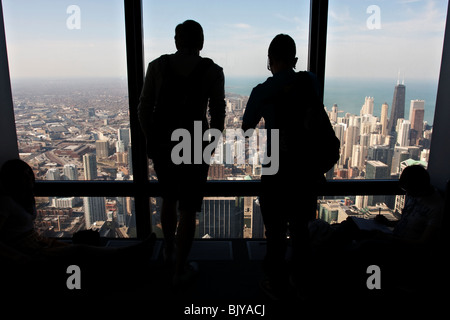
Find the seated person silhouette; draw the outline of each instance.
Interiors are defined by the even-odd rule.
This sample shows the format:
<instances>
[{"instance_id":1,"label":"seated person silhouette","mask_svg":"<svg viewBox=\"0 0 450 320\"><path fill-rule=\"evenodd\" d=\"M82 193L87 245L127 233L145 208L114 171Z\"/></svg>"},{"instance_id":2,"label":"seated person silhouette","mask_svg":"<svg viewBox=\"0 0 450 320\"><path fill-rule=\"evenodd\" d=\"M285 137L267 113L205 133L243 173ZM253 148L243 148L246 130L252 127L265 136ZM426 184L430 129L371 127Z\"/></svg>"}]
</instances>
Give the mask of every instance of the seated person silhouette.
<instances>
[{"instance_id":1,"label":"seated person silhouette","mask_svg":"<svg viewBox=\"0 0 450 320\"><path fill-rule=\"evenodd\" d=\"M339 225L331 226L320 221L309 230L312 231L318 230L317 233L327 234L326 238L317 237L313 242L339 245L346 244L350 241L359 245L364 244L368 241L376 241L379 243L389 243L391 247L400 246L410 246L414 248L423 248L432 246L439 237L441 231L444 213L444 200L440 193L430 184L430 177L426 169L420 165L407 166L403 171L399 180L400 187L406 192L405 204L402 210L400 219L392 221L381 215L375 216L374 223L392 228L392 232L385 232L378 230L360 230L350 217ZM322 228L324 231L318 231Z\"/></svg>"},{"instance_id":2,"label":"seated person silhouette","mask_svg":"<svg viewBox=\"0 0 450 320\"><path fill-rule=\"evenodd\" d=\"M36 210L34 194L35 177L31 167L23 161L18 159L5 161L0 170L0 256L5 263L14 266L40 264L44 263L64 265L71 264L80 264L96 268L107 263L113 263L122 261L127 263L149 261L152 254L155 241L154 233L140 244L117 248L65 243L52 238L43 237L35 231L34 224L36 217Z\"/></svg>"},{"instance_id":3,"label":"seated person silhouette","mask_svg":"<svg viewBox=\"0 0 450 320\"><path fill-rule=\"evenodd\" d=\"M406 193L405 205L403 207L400 219L396 221L391 221L382 215L378 215L374 218L375 222L382 224L389 227L393 227L393 233L376 232L371 234L371 238L382 241L386 241L397 247L403 247L407 246L415 249L431 247L440 235L443 220L444 208L444 200L440 193L430 184L430 177L426 169L420 165L413 165L405 168L402 173L399 182L401 187Z\"/></svg>"},{"instance_id":4,"label":"seated person silhouette","mask_svg":"<svg viewBox=\"0 0 450 320\"><path fill-rule=\"evenodd\" d=\"M426 169L420 165L412 165L404 169L399 180L400 187L406 192L405 204L402 210L400 219L396 221L389 220L382 215L378 215L374 218L374 222L391 228L393 232L385 232L378 230L360 230L350 217L336 226L318 222L321 226L314 226L315 230L322 228L327 236L322 239L318 236L313 242L318 243L316 252L319 259L333 260L342 269L343 279L350 279L354 276L355 268L361 267L365 277L365 268L373 264L380 265L385 283L394 284L402 283L402 285L411 286L412 280L417 287L421 277L427 273L428 268L432 266L432 256L440 238L444 214L444 199L439 192L430 182L430 177Z\"/></svg>"}]
</instances>

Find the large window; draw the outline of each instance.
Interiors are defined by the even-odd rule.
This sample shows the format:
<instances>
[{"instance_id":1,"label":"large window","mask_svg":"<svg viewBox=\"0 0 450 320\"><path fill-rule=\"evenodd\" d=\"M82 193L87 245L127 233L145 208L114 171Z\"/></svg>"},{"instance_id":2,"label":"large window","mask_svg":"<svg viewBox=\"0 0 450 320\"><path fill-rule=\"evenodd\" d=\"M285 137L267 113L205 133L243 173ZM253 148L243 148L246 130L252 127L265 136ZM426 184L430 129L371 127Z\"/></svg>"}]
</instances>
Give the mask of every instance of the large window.
<instances>
[{"instance_id":1,"label":"large window","mask_svg":"<svg viewBox=\"0 0 450 320\"><path fill-rule=\"evenodd\" d=\"M126 76L125 35L123 1L78 1L73 5L65 1L8 1L3 1L5 26L20 157L34 168L37 180L132 180L130 144L131 146Z\"/></svg>"},{"instance_id":2,"label":"large window","mask_svg":"<svg viewBox=\"0 0 450 320\"><path fill-rule=\"evenodd\" d=\"M37 180L57 181L64 180L132 180L130 125L127 85L124 10L123 1L77 1L73 3L65 1L46 1L4 0L3 7L14 108L20 157L32 167ZM98 229L103 237L136 237L133 197L50 197L39 198L36 228L41 233L57 237L66 237L81 229Z\"/></svg>"},{"instance_id":3,"label":"large window","mask_svg":"<svg viewBox=\"0 0 450 320\"><path fill-rule=\"evenodd\" d=\"M385 179L398 178L405 160L420 161L426 166L428 161L438 81L447 8L447 1L383 1L329 0L324 102L337 134L341 142L341 159L332 171L328 173L328 178L341 179Z\"/></svg>"},{"instance_id":4,"label":"large window","mask_svg":"<svg viewBox=\"0 0 450 320\"><path fill-rule=\"evenodd\" d=\"M164 54L177 52L174 41L175 27L187 19L194 19L201 24L204 30L205 42L201 55L212 59L223 68L225 76L226 110L225 128L229 130L240 129L244 110L252 89L272 74L267 69L267 51L271 40L279 33L289 34L296 41L298 62L297 70L307 69L309 21L309 0L285 1L207 1L203 0L189 1L165 1L145 0L143 4L145 65ZM259 179L261 174L260 162L248 159L255 153L245 151L247 146L237 139L227 141L224 134L223 145L217 147L209 175L209 180L248 179ZM154 171L150 170L150 178L155 179ZM239 159L242 155L246 160Z\"/></svg>"},{"instance_id":5,"label":"large window","mask_svg":"<svg viewBox=\"0 0 450 320\"><path fill-rule=\"evenodd\" d=\"M142 75L148 63L163 54L175 52L174 33L176 25L188 19L201 22L205 35L205 45L200 55L211 58L224 69L226 98L226 130L239 129L251 89L271 75L267 68L267 48L274 36L280 33L290 34L297 43L297 70L306 70L309 57L313 69L320 73L322 50L313 44L325 36L322 19L328 15L324 93L324 102L341 145L341 159L334 169L327 173L329 179L396 179L405 165L428 162L447 4L443 1L384 1L330 0L327 14L319 1L298 0L286 1L164 1L80 0L73 2L54 0L2 0L18 142L20 155L34 170L40 189L38 226L41 233L64 236L84 228L98 228L106 236L135 237L136 220L144 235L150 230L150 215L154 231L160 232L158 184L146 180L145 144L138 140L140 131L136 110ZM242 182L210 182L202 211L198 215L198 237L229 237L258 238L263 236L257 198L261 170L257 162L250 163L245 144L237 139L219 146L209 173L209 180L242 180ZM342 194L340 187L350 188L350 197L337 199L346 206L351 204L363 212L384 206L395 213L397 200L390 196L397 192L395 183L366 181L334 182L327 184L327 195ZM230 218L215 225L210 223L217 210ZM387 196L369 195L379 185L388 186ZM327 214L326 204L332 206L331 199L322 198L323 206L318 205L318 214ZM135 9L142 10L143 37L139 38L140 16ZM112 197L107 197L100 187L110 188ZM144 50L144 66L139 59L141 44ZM131 145L135 156L135 169L131 164ZM149 179L157 179L150 163ZM63 185L67 187L63 193L56 189ZM228 220L233 222L228 229L224 226ZM242 151L247 158L240 164ZM314 19L310 30L310 12ZM93 180L112 181L98 183Z\"/></svg>"}]
</instances>

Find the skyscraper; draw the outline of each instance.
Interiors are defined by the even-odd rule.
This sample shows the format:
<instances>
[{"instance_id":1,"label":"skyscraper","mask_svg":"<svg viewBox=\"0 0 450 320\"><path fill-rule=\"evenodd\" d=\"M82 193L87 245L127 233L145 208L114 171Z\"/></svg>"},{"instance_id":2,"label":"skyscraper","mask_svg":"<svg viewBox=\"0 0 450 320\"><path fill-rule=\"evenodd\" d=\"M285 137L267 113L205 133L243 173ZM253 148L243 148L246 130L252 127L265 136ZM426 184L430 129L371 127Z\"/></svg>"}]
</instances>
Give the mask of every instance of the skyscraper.
<instances>
[{"instance_id":1,"label":"skyscraper","mask_svg":"<svg viewBox=\"0 0 450 320\"><path fill-rule=\"evenodd\" d=\"M86 229L90 228L94 222L99 221L106 221L106 214L105 197L84 197L83 200L85 214L84 212L85 219Z\"/></svg>"},{"instance_id":2,"label":"skyscraper","mask_svg":"<svg viewBox=\"0 0 450 320\"><path fill-rule=\"evenodd\" d=\"M105 158L107 158L109 155L109 145L108 141L101 140L97 140L95 143L96 149L96 155L98 159Z\"/></svg>"},{"instance_id":3,"label":"skyscraper","mask_svg":"<svg viewBox=\"0 0 450 320\"><path fill-rule=\"evenodd\" d=\"M389 107L387 103L386 102L382 104L381 111L381 120L380 120L382 128L381 134L384 136L388 135L387 127L388 125L388 109Z\"/></svg>"},{"instance_id":4,"label":"skyscraper","mask_svg":"<svg viewBox=\"0 0 450 320\"><path fill-rule=\"evenodd\" d=\"M404 147L405 146L409 146L410 144L409 133L410 135L411 124L409 120L402 120L398 127L399 128L398 130L397 145Z\"/></svg>"},{"instance_id":5,"label":"skyscraper","mask_svg":"<svg viewBox=\"0 0 450 320\"><path fill-rule=\"evenodd\" d=\"M78 176L77 169L76 165L72 164L65 164L63 170L63 176L64 180L78 180Z\"/></svg>"},{"instance_id":6,"label":"skyscraper","mask_svg":"<svg viewBox=\"0 0 450 320\"><path fill-rule=\"evenodd\" d=\"M380 161L367 161L366 168L366 179L389 179L390 175L388 166ZM368 195L368 201L367 205L370 206L376 205L378 203L385 203L387 197L383 195Z\"/></svg>"},{"instance_id":7,"label":"skyscraper","mask_svg":"<svg viewBox=\"0 0 450 320\"><path fill-rule=\"evenodd\" d=\"M241 238L243 235L243 223L244 217L243 213L236 204L236 198L218 197L211 197L203 200L202 210L199 214L199 236L202 237L208 235L213 238Z\"/></svg>"},{"instance_id":8,"label":"skyscraper","mask_svg":"<svg viewBox=\"0 0 450 320\"><path fill-rule=\"evenodd\" d=\"M49 168L46 174L46 180L61 180L61 178L60 174L59 169L53 168Z\"/></svg>"},{"instance_id":9,"label":"skyscraper","mask_svg":"<svg viewBox=\"0 0 450 320\"><path fill-rule=\"evenodd\" d=\"M116 212L117 222L119 226L119 227L123 227L126 223L126 217L127 213L126 206L126 198L124 197L116 197L116 206L117 210Z\"/></svg>"},{"instance_id":10,"label":"skyscraper","mask_svg":"<svg viewBox=\"0 0 450 320\"><path fill-rule=\"evenodd\" d=\"M405 102L405 96L406 88L404 84L400 84L397 81L397 85L395 87L393 98L392 107L387 130L388 134L395 132L397 121L400 118L404 118Z\"/></svg>"},{"instance_id":11,"label":"skyscraper","mask_svg":"<svg viewBox=\"0 0 450 320\"><path fill-rule=\"evenodd\" d=\"M90 153L88 154L83 155L83 160L84 174L85 180L93 180L97 178L97 165L96 156Z\"/></svg>"},{"instance_id":12,"label":"skyscraper","mask_svg":"<svg viewBox=\"0 0 450 320\"><path fill-rule=\"evenodd\" d=\"M425 100L411 100L409 119L411 124L410 144L413 145L417 144L418 141L423 135L424 109Z\"/></svg>"},{"instance_id":13,"label":"skyscraper","mask_svg":"<svg viewBox=\"0 0 450 320\"><path fill-rule=\"evenodd\" d=\"M346 131L345 134L345 147L344 158L343 160L344 162L348 160L352 157L353 153L353 148L357 143L357 141L359 137L359 127L355 126L349 126Z\"/></svg>"},{"instance_id":14,"label":"skyscraper","mask_svg":"<svg viewBox=\"0 0 450 320\"><path fill-rule=\"evenodd\" d=\"M390 169L392 164L393 150L389 145L375 145L369 147L368 150L367 160L375 160L380 161L386 164L387 164L390 173Z\"/></svg>"},{"instance_id":15,"label":"skyscraper","mask_svg":"<svg viewBox=\"0 0 450 320\"><path fill-rule=\"evenodd\" d=\"M128 128L119 128L118 131L118 142L121 142L122 146L123 144L124 151L120 151L122 152L127 151L129 150L129 146L131 142L130 135L130 129Z\"/></svg>"},{"instance_id":16,"label":"skyscraper","mask_svg":"<svg viewBox=\"0 0 450 320\"><path fill-rule=\"evenodd\" d=\"M360 113L361 117L363 115L369 114L373 115L374 99L373 97L365 97L365 102L361 109Z\"/></svg>"},{"instance_id":17,"label":"skyscraper","mask_svg":"<svg viewBox=\"0 0 450 320\"><path fill-rule=\"evenodd\" d=\"M332 110L330 114L330 120L334 122L337 122L338 110L338 106L339 105L335 104L332 106Z\"/></svg>"}]
</instances>

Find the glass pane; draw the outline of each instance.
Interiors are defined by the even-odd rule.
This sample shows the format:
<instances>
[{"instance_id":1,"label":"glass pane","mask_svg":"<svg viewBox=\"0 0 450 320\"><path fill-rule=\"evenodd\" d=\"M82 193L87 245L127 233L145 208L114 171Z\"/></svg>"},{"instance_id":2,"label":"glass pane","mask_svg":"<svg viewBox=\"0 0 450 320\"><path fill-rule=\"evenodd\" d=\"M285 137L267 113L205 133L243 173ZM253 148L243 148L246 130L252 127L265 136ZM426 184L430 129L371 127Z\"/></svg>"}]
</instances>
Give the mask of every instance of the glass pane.
<instances>
[{"instance_id":1,"label":"glass pane","mask_svg":"<svg viewBox=\"0 0 450 320\"><path fill-rule=\"evenodd\" d=\"M265 237L264 228L259 202L257 197L205 197L203 201L201 212L197 213L195 238L211 239L214 238L218 239L229 238L254 238L259 239ZM158 197L156 198L151 198L152 216L152 229L158 237L163 237L161 222L161 207L162 199Z\"/></svg>"},{"instance_id":2,"label":"glass pane","mask_svg":"<svg viewBox=\"0 0 450 320\"><path fill-rule=\"evenodd\" d=\"M324 197L318 201L317 214L317 218L332 224L340 223L344 221L349 217L354 217L366 220L371 220L378 214L385 216L388 220L395 221L400 218L402 206L405 203L401 201L405 196L385 195L356 195L358 196ZM395 210L398 206L401 210Z\"/></svg>"},{"instance_id":3,"label":"glass pane","mask_svg":"<svg viewBox=\"0 0 450 320\"><path fill-rule=\"evenodd\" d=\"M225 129L241 129L242 118L251 90L258 84L265 81L272 74L267 69L267 50L272 39L279 33L289 34L296 41L298 62L297 70L306 70L309 27L309 0L285 1L214 1L198 0L189 2L180 0L168 1L144 0L143 5L145 60L146 64L164 54L175 53L176 49L174 41L175 27L186 20L193 19L203 26L205 41L201 55L212 59L223 68L225 76L226 110ZM259 179L261 174L260 165L256 161L252 163L251 153L237 138L227 141L224 137L222 146L217 147L213 161L214 165L210 170L209 179L215 180L226 179ZM150 170L150 179L155 179L154 173Z\"/></svg>"},{"instance_id":4,"label":"glass pane","mask_svg":"<svg viewBox=\"0 0 450 320\"><path fill-rule=\"evenodd\" d=\"M126 70L126 57L123 1L116 0L112 1L77 1L75 5L60 1L43 1L5 0L3 5L10 71L20 156L35 169L37 180L117 180L132 179L130 155L130 142Z\"/></svg>"},{"instance_id":5,"label":"glass pane","mask_svg":"<svg viewBox=\"0 0 450 320\"><path fill-rule=\"evenodd\" d=\"M384 1L330 0L329 5L325 87L324 102L337 134L341 141L341 160L327 177L351 179L369 178L374 179L398 178L402 162L409 159L427 164L428 160L442 50L443 38L447 8L447 1ZM379 161L387 167L385 171L379 163L375 173L373 161Z\"/></svg>"},{"instance_id":6,"label":"glass pane","mask_svg":"<svg viewBox=\"0 0 450 320\"><path fill-rule=\"evenodd\" d=\"M137 236L136 232L135 211L134 198L130 197L36 197L37 217L35 221L35 228L37 232L45 236L59 238L70 237L76 232L82 230L90 229L99 231L101 237L116 238L134 238Z\"/></svg>"}]
</instances>

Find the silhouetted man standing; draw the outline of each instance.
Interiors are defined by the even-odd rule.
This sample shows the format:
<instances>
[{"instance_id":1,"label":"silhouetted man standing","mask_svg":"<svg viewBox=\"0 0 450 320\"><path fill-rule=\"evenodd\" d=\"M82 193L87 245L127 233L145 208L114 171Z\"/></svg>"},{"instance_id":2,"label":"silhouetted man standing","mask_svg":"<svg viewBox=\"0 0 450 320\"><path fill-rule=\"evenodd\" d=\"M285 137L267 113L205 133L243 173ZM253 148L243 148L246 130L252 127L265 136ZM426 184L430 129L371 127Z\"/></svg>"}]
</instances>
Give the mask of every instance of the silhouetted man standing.
<instances>
[{"instance_id":1,"label":"silhouetted man standing","mask_svg":"<svg viewBox=\"0 0 450 320\"><path fill-rule=\"evenodd\" d=\"M175 260L174 285L189 281L193 274L192 265L186 265L195 231L196 212L201 211L204 185L207 179L209 163L194 161L195 153L199 151L194 148L194 122L202 125L202 134L209 128L223 130L225 114L224 85L224 76L222 68L209 59L200 56L204 41L203 30L200 24L192 20L187 20L175 28L176 53L160 57L149 63L138 109L140 122L146 138L148 157L153 160L154 168L162 189L162 202L161 221L165 242L164 256L167 262ZM172 141L172 134L178 129L187 130L190 134L192 146L190 156L182 155L183 163L174 160L173 148L181 141ZM206 141L196 141L204 148L210 142ZM177 202L180 215L177 228ZM208 124L207 113L208 105L210 118Z\"/></svg>"}]
</instances>

